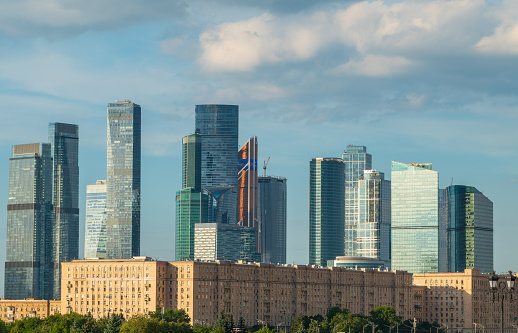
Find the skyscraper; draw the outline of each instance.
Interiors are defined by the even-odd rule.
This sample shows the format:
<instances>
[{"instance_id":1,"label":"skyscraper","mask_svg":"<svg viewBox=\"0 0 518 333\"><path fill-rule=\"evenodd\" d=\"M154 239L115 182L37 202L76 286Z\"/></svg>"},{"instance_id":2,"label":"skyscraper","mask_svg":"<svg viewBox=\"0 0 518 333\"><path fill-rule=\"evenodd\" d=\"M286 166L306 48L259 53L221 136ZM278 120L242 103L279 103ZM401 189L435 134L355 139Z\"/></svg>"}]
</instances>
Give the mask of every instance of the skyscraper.
<instances>
[{"instance_id":1,"label":"skyscraper","mask_svg":"<svg viewBox=\"0 0 518 333\"><path fill-rule=\"evenodd\" d=\"M218 203L227 206L227 215L225 215L226 221L212 220L210 222L230 223L237 224L237 198L238 176L236 169L238 162L238 105L197 105L195 109L195 126L196 130L202 137L202 177L201 186L211 192L223 192L212 188L231 187L225 195L225 200L219 200Z\"/></svg>"},{"instance_id":2,"label":"skyscraper","mask_svg":"<svg viewBox=\"0 0 518 333\"><path fill-rule=\"evenodd\" d=\"M344 256L357 256L357 237L359 213L358 212L358 181L364 170L368 170L372 169L372 156L367 153L367 148L363 146L348 145L346 151L343 153L342 158L345 162L345 221Z\"/></svg>"},{"instance_id":3,"label":"skyscraper","mask_svg":"<svg viewBox=\"0 0 518 333\"><path fill-rule=\"evenodd\" d=\"M259 237L260 243L259 251L261 254L261 261L264 262L286 264L287 210L287 182L286 178L266 176L258 178L258 214L260 229Z\"/></svg>"},{"instance_id":4,"label":"skyscraper","mask_svg":"<svg viewBox=\"0 0 518 333\"><path fill-rule=\"evenodd\" d=\"M176 260L194 260L195 229L195 223L208 223L208 195L201 192L201 136L198 134L191 134L183 138L182 143L182 179L183 189L177 192L176 197Z\"/></svg>"},{"instance_id":5,"label":"skyscraper","mask_svg":"<svg viewBox=\"0 0 518 333\"><path fill-rule=\"evenodd\" d=\"M109 103L107 109L107 200L106 205L107 229L106 255L108 259L120 259L131 258L140 254L140 197L141 175L141 107L129 101L117 101L113 103Z\"/></svg>"},{"instance_id":6,"label":"skyscraper","mask_svg":"<svg viewBox=\"0 0 518 333\"><path fill-rule=\"evenodd\" d=\"M423 273L438 272L439 268L439 191L438 186L439 176L437 171L432 170L432 163L420 164L415 163L407 164L392 161L391 184L391 209L392 217L391 221L392 253L392 269L403 270L413 273Z\"/></svg>"},{"instance_id":7,"label":"skyscraper","mask_svg":"<svg viewBox=\"0 0 518 333\"><path fill-rule=\"evenodd\" d=\"M53 274L52 251L53 244L52 211L52 168L51 145L46 143L13 145L13 154L9 161L9 194L7 210L7 231L5 277L5 290L4 294L6 298L17 299L32 298L51 299L53 295Z\"/></svg>"},{"instance_id":8,"label":"skyscraper","mask_svg":"<svg viewBox=\"0 0 518 333\"><path fill-rule=\"evenodd\" d=\"M375 170L365 170L358 180L358 193L359 215L357 237L358 245L357 256L372 258L383 261L385 268L390 268L390 245L391 239L390 234L391 222L391 188L390 181L384 179L384 174Z\"/></svg>"},{"instance_id":9,"label":"skyscraper","mask_svg":"<svg viewBox=\"0 0 518 333\"><path fill-rule=\"evenodd\" d=\"M345 176L344 169L344 160L337 158L315 158L310 161L310 195L309 199L310 203L309 220L310 229L309 234L309 264L316 265L326 266L328 260L333 260L338 256L342 256L344 252L344 194L345 190L344 181Z\"/></svg>"},{"instance_id":10,"label":"skyscraper","mask_svg":"<svg viewBox=\"0 0 518 333\"><path fill-rule=\"evenodd\" d=\"M259 233L259 227L257 215L257 186L258 176L257 167L258 149L257 138L254 136L247 141L240 149L238 155L238 215L237 219L240 226L253 227L256 231L255 235L256 239L256 245L259 247L258 237Z\"/></svg>"},{"instance_id":11,"label":"skyscraper","mask_svg":"<svg viewBox=\"0 0 518 333\"><path fill-rule=\"evenodd\" d=\"M238 260L255 261L258 259L255 250L255 229L250 227L244 227L236 224L214 223L197 223L195 226L195 259L204 261L227 260L237 261Z\"/></svg>"},{"instance_id":12,"label":"skyscraper","mask_svg":"<svg viewBox=\"0 0 518 333\"><path fill-rule=\"evenodd\" d=\"M447 188L448 196L448 211L449 219L448 232L449 246L448 250L449 266L448 270L451 272L461 272L465 269L477 268L484 273L489 273L493 271L493 203L482 193L474 187L461 185L454 185Z\"/></svg>"},{"instance_id":13,"label":"skyscraper","mask_svg":"<svg viewBox=\"0 0 518 333\"><path fill-rule=\"evenodd\" d=\"M106 207L107 187L106 180L97 180L96 184L87 185L86 202L85 234L84 257L87 258L106 258Z\"/></svg>"},{"instance_id":14,"label":"skyscraper","mask_svg":"<svg viewBox=\"0 0 518 333\"><path fill-rule=\"evenodd\" d=\"M51 145L51 151L53 170L53 249L54 275L53 298L58 299L61 297L61 262L73 260L79 258L79 180L78 147L79 134L77 125L61 123L49 123L49 142Z\"/></svg>"}]
</instances>

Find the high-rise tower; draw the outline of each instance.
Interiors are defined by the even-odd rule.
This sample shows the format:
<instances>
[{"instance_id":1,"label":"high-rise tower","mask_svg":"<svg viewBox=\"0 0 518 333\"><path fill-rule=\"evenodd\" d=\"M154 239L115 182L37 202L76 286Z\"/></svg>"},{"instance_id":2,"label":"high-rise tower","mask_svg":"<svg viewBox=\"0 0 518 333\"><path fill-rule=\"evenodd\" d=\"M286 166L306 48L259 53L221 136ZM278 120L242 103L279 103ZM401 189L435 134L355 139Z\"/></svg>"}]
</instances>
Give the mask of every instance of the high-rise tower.
<instances>
[{"instance_id":1,"label":"high-rise tower","mask_svg":"<svg viewBox=\"0 0 518 333\"><path fill-rule=\"evenodd\" d=\"M78 126L73 124L59 123L49 123L49 142L51 146L53 186L53 251L54 275L53 298L58 300L61 296L61 263L79 258L79 178L78 147L79 135Z\"/></svg>"},{"instance_id":2,"label":"high-rise tower","mask_svg":"<svg viewBox=\"0 0 518 333\"><path fill-rule=\"evenodd\" d=\"M256 231L256 245L259 247L258 237L259 233L259 227L257 213L258 174L257 169L258 148L257 137L254 136L247 141L240 149L238 155L238 215L237 219L239 225L247 227L253 227Z\"/></svg>"},{"instance_id":3,"label":"high-rise tower","mask_svg":"<svg viewBox=\"0 0 518 333\"><path fill-rule=\"evenodd\" d=\"M461 272L465 269L479 268L482 273L489 273L493 271L493 202L473 186L454 185L447 188L448 198L448 211L449 219L448 232L449 246L448 250L449 266L448 271L453 272Z\"/></svg>"},{"instance_id":4,"label":"high-rise tower","mask_svg":"<svg viewBox=\"0 0 518 333\"><path fill-rule=\"evenodd\" d=\"M287 178L267 176L258 178L258 216L260 228L259 238L260 242L259 253L261 253L261 261L265 262L285 264L286 260L287 214Z\"/></svg>"},{"instance_id":5,"label":"high-rise tower","mask_svg":"<svg viewBox=\"0 0 518 333\"><path fill-rule=\"evenodd\" d=\"M238 176L237 170L238 160L238 105L197 105L195 109L195 125L196 131L202 136L202 167L201 186L213 193L223 193L221 187L231 187L225 191L225 200L219 198L217 204L213 199L208 205L225 205L227 213L222 216L226 221L209 221L213 222L230 223L237 224L237 198Z\"/></svg>"},{"instance_id":6,"label":"high-rise tower","mask_svg":"<svg viewBox=\"0 0 518 333\"><path fill-rule=\"evenodd\" d=\"M337 158L315 158L310 161L310 195L309 199L310 203L309 220L310 227L309 236L310 240L309 257L309 264L316 265L326 266L328 260L333 260L338 256L342 256L344 252L344 194L345 190L344 181L344 160Z\"/></svg>"},{"instance_id":7,"label":"high-rise tower","mask_svg":"<svg viewBox=\"0 0 518 333\"><path fill-rule=\"evenodd\" d=\"M53 299L53 274L52 251L53 246L52 209L52 168L51 145L46 143L33 143L13 146L13 154L9 161L9 196L7 208L7 234L5 272L5 297L12 299L36 298L45 299Z\"/></svg>"},{"instance_id":8,"label":"high-rise tower","mask_svg":"<svg viewBox=\"0 0 518 333\"><path fill-rule=\"evenodd\" d=\"M357 231L357 239L358 243L357 256L364 257L373 258L384 262L384 268L390 268L390 256L391 252L390 248L391 208L391 194L390 181L384 179L384 174L375 170L365 170L358 180L358 188L359 220Z\"/></svg>"},{"instance_id":9,"label":"high-rise tower","mask_svg":"<svg viewBox=\"0 0 518 333\"><path fill-rule=\"evenodd\" d=\"M348 145L346 151L343 153L342 158L345 163L345 205L344 256L357 256L357 237L359 213L358 210L358 181L361 175L365 172L363 171L372 169L372 156L367 153L367 148L363 146Z\"/></svg>"},{"instance_id":10,"label":"high-rise tower","mask_svg":"<svg viewBox=\"0 0 518 333\"><path fill-rule=\"evenodd\" d=\"M176 260L194 260L195 223L208 223L208 195L201 192L201 147L202 137L198 134L191 134L183 138L182 143L182 180L183 188L176 193Z\"/></svg>"},{"instance_id":11,"label":"high-rise tower","mask_svg":"<svg viewBox=\"0 0 518 333\"><path fill-rule=\"evenodd\" d=\"M432 163L420 164L406 164L398 162L392 162L391 181L391 205L392 269L403 270L413 273L427 273L439 271L439 191L438 187L439 177L438 172L432 169Z\"/></svg>"},{"instance_id":12,"label":"high-rise tower","mask_svg":"<svg viewBox=\"0 0 518 333\"><path fill-rule=\"evenodd\" d=\"M106 204L107 230L106 255L107 259L120 259L131 258L140 254L140 198L141 176L141 107L129 101L118 101L108 104L107 113L107 200Z\"/></svg>"},{"instance_id":13,"label":"high-rise tower","mask_svg":"<svg viewBox=\"0 0 518 333\"><path fill-rule=\"evenodd\" d=\"M87 258L93 258L97 257L102 259L106 258L106 205L107 187L106 180L97 180L96 184L87 185L86 202L85 234L84 257Z\"/></svg>"}]
</instances>

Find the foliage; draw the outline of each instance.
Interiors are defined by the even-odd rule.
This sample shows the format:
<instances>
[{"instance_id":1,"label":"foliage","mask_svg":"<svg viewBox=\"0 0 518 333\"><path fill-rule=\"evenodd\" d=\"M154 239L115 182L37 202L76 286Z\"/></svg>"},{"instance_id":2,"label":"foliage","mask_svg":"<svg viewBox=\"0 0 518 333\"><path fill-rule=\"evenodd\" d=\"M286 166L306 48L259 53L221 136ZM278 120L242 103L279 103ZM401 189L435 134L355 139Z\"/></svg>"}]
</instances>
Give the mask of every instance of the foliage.
<instances>
[{"instance_id":1,"label":"foliage","mask_svg":"<svg viewBox=\"0 0 518 333\"><path fill-rule=\"evenodd\" d=\"M233 319L232 315L228 314L226 314L223 309L220 313L218 318L216 322L214 323L212 332L217 333L232 333L234 326Z\"/></svg>"},{"instance_id":2,"label":"foliage","mask_svg":"<svg viewBox=\"0 0 518 333\"><path fill-rule=\"evenodd\" d=\"M119 333L121 328L123 324L123 317L119 315L115 314L112 314L108 319L106 323L106 327L105 328L104 333Z\"/></svg>"},{"instance_id":3,"label":"foliage","mask_svg":"<svg viewBox=\"0 0 518 333\"><path fill-rule=\"evenodd\" d=\"M162 318L162 309L158 306L156 312L151 312L149 313L149 317L155 319L159 320L159 321L163 319L165 321L169 323L176 323L180 324L183 323L188 324L190 323L190 319L188 315L185 311L184 309L176 310L172 309L168 309L164 311L164 314Z\"/></svg>"}]
</instances>

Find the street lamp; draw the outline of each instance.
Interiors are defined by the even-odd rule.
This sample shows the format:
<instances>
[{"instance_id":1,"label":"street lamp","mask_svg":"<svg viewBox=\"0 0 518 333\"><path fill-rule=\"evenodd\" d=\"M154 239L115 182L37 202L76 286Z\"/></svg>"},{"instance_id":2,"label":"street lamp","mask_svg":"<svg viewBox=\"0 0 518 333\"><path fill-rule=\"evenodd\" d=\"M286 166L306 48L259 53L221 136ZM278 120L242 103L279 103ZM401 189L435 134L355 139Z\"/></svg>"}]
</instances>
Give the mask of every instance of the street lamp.
<instances>
[{"instance_id":1,"label":"street lamp","mask_svg":"<svg viewBox=\"0 0 518 333\"><path fill-rule=\"evenodd\" d=\"M501 281L499 283L499 276L493 271L489 278L490 289L493 295L493 302L497 301L497 298L499 298L501 302L501 333L504 333L504 300L507 299L511 302L513 301L514 286L516 278L512 273L512 271L509 271L509 276L506 278L507 282Z\"/></svg>"}]
</instances>

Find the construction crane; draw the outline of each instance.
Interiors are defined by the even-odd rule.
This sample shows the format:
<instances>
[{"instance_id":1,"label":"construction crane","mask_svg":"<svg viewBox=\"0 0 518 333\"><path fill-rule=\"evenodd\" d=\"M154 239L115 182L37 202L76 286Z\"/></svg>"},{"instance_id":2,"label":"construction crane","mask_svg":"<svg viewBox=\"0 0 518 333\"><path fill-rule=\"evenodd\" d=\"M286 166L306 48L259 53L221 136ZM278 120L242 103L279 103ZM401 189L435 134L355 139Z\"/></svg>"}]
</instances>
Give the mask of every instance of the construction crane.
<instances>
[{"instance_id":1,"label":"construction crane","mask_svg":"<svg viewBox=\"0 0 518 333\"><path fill-rule=\"evenodd\" d=\"M263 167L264 173L264 177L266 177L266 171L268 163L269 163L270 157L267 157L269 158L265 161L263 161Z\"/></svg>"}]
</instances>

